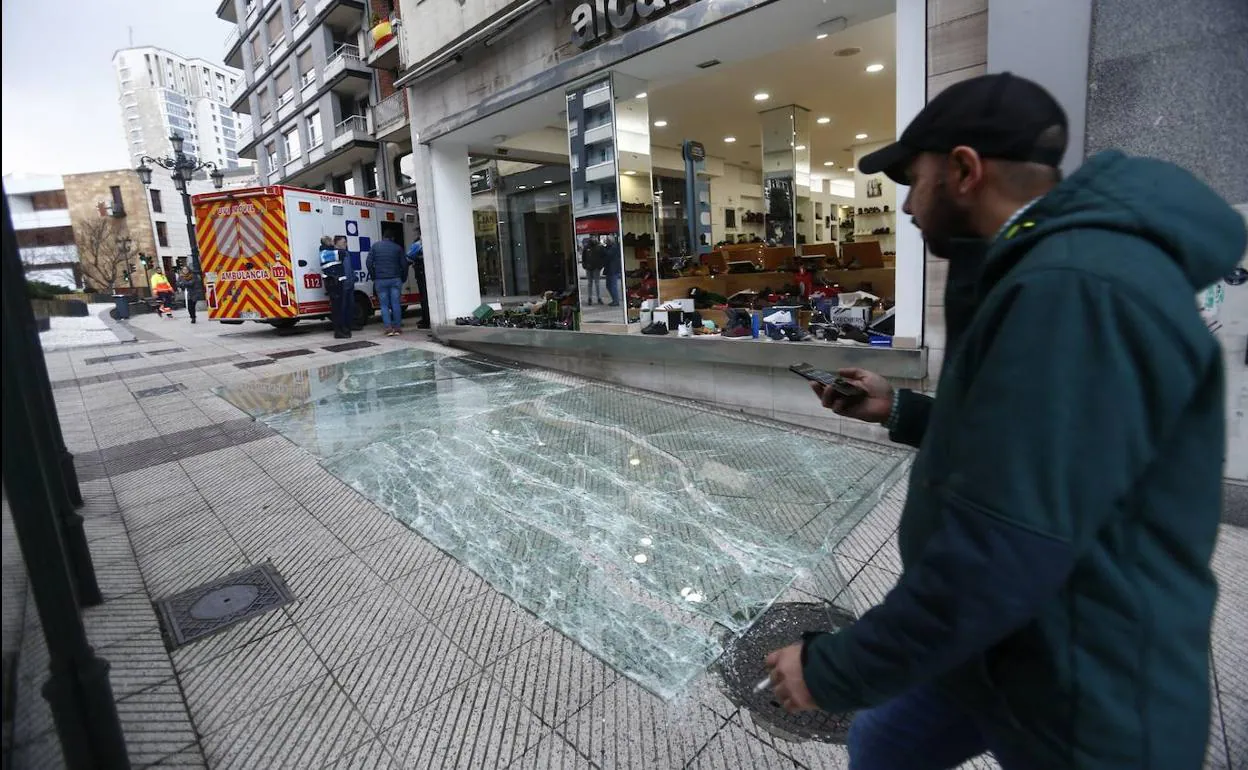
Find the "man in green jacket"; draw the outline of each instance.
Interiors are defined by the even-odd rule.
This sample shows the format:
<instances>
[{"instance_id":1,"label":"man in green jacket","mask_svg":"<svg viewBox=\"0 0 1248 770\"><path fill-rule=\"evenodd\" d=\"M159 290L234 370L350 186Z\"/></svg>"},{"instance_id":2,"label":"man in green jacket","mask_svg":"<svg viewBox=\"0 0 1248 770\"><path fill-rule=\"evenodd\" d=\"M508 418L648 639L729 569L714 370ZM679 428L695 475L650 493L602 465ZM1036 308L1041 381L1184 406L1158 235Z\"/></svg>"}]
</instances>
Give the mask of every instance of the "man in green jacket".
<instances>
[{"instance_id":1,"label":"man in green jacket","mask_svg":"<svg viewBox=\"0 0 1248 770\"><path fill-rule=\"evenodd\" d=\"M909 125L897 143L861 159L860 171L885 174L910 188L905 205L934 254L950 259L947 352L936 399L892 387L880 376L857 369L841 372L867 390L867 398L848 403L829 389L815 388L825 405L841 414L886 425L893 440L918 447L898 536L904 574L886 598L845 632L816 636L767 658L777 697L788 709L860 710L848 740L853 770L950 768L990 750L1004 768L1197 770L1202 763L1209 727L1208 649L1216 588L1209 565L1219 522L1225 430L1222 352L1198 314L1193 295L1233 269L1245 251L1244 219L1189 173L1166 163L1108 152L1095 156L1064 182L1057 170L1066 146L1066 115L1044 88L1022 78L1000 73L965 81L942 92Z\"/></svg>"}]
</instances>

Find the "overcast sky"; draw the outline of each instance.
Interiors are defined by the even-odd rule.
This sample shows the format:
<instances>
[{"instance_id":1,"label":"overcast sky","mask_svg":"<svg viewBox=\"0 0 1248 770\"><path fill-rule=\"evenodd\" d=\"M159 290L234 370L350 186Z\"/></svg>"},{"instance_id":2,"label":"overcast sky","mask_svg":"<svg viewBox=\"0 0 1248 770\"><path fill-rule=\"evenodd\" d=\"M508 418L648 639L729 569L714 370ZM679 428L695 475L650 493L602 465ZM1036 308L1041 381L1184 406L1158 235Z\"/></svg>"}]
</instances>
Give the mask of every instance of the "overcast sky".
<instances>
[{"instance_id":1,"label":"overcast sky","mask_svg":"<svg viewBox=\"0 0 1248 770\"><path fill-rule=\"evenodd\" d=\"M75 173L128 167L130 163L123 137L117 86L111 61L115 51L129 46L132 28L134 46L154 45L187 57L199 57L221 65L225 39L233 25L215 18L216 0L60 0L12 0L3 6L3 54L2 155L3 173Z\"/></svg>"}]
</instances>

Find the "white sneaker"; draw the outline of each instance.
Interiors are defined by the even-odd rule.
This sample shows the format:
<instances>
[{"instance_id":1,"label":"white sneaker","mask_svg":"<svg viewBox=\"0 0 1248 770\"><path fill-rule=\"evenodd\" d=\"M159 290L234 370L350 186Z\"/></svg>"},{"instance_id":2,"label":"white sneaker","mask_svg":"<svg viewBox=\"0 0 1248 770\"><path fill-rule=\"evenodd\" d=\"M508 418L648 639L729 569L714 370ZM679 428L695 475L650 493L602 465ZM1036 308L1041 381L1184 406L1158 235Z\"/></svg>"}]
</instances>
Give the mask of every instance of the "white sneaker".
<instances>
[{"instance_id":1,"label":"white sneaker","mask_svg":"<svg viewBox=\"0 0 1248 770\"><path fill-rule=\"evenodd\" d=\"M690 337L694 335L692 330L691 323L685 323L679 326L678 333L678 337Z\"/></svg>"},{"instance_id":2,"label":"white sneaker","mask_svg":"<svg viewBox=\"0 0 1248 770\"><path fill-rule=\"evenodd\" d=\"M763 321L767 323L779 325L792 323L792 314L788 311L778 311L763 318Z\"/></svg>"}]
</instances>

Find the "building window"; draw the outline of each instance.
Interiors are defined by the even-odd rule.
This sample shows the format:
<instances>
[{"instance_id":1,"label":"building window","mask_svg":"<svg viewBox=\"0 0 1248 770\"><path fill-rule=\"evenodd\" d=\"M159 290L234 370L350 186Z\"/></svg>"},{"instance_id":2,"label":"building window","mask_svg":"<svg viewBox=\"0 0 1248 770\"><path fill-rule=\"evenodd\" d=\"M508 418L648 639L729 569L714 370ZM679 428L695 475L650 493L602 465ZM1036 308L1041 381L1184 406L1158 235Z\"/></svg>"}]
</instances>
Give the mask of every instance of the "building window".
<instances>
[{"instance_id":1,"label":"building window","mask_svg":"<svg viewBox=\"0 0 1248 770\"><path fill-rule=\"evenodd\" d=\"M308 139L310 148L314 148L320 146L323 140L322 132L321 117L319 110L306 116L305 120L307 128Z\"/></svg>"},{"instance_id":2,"label":"building window","mask_svg":"<svg viewBox=\"0 0 1248 770\"><path fill-rule=\"evenodd\" d=\"M31 196L32 200L32 208L37 211L50 210L62 210L68 208L65 193L62 189L55 191L46 191L36 192Z\"/></svg>"},{"instance_id":3,"label":"building window","mask_svg":"<svg viewBox=\"0 0 1248 770\"><path fill-rule=\"evenodd\" d=\"M270 112L270 100L267 88L263 88L257 92L258 111L262 121L268 119Z\"/></svg>"},{"instance_id":4,"label":"building window","mask_svg":"<svg viewBox=\"0 0 1248 770\"><path fill-rule=\"evenodd\" d=\"M280 72L276 78L276 90L279 95L278 102L279 106L286 104L293 98L292 69L288 67Z\"/></svg>"},{"instance_id":5,"label":"building window","mask_svg":"<svg viewBox=\"0 0 1248 770\"><path fill-rule=\"evenodd\" d=\"M309 85L315 81L315 71L313 65L313 56L311 46L298 53L296 66L299 74L301 87Z\"/></svg>"},{"instance_id":6,"label":"building window","mask_svg":"<svg viewBox=\"0 0 1248 770\"><path fill-rule=\"evenodd\" d=\"M283 135L285 150L285 155L288 163L298 159L302 154L298 129L297 126L292 128Z\"/></svg>"},{"instance_id":7,"label":"building window","mask_svg":"<svg viewBox=\"0 0 1248 770\"><path fill-rule=\"evenodd\" d=\"M161 191L157 189L149 189L152 211L155 213L163 213L163 209L161 195Z\"/></svg>"},{"instance_id":8,"label":"building window","mask_svg":"<svg viewBox=\"0 0 1248 770\"><path fill-rule=\"evenodd\" d=\"M162 221L157 221L155 222L158 245L165 248L169 247L168 235L166 222Z\"/></svg>"},{"instance_id":9,"label":"building window","mask_svg":"<svg viewBox=\"0 0 1248 770\"><path fill-rule=\"evenodd\" d=\"M271 173L278 169L279 163L276 142L270 142L265 145L267 169Z\"/></svg>"},{"instance_id":10,"label":"building window","mask_svg":"<svg viewBox=\"0 0 1248 770\"><path fill-rule=\"evenodd\" d=\"M280 12L274 14L266 21L269 43L269 49L272 50L285 41L282 26L282 21Z\"/></svg>"},{"instance_id":11,"label":"building window","mask_svg":"<svg viewBox=\"0 0 1248 770\"><path fill-rule=\"evenodd\" d=\"M112 204L113 216L124 216L125 212L121 189L119 186L110 186L110 193Z\"/></svg>"}]
</instances>

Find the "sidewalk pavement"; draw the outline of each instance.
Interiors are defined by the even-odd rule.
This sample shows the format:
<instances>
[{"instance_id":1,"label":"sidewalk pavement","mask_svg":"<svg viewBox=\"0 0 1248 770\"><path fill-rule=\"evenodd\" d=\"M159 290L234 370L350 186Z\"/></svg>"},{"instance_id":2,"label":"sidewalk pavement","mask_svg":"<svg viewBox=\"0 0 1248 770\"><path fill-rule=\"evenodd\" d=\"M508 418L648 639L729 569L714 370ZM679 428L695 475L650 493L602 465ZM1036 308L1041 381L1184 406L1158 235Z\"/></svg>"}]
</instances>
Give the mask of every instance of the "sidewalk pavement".
<instances>
[{"instance_id":1,"label":"sidewalk pavement","mask_svg":"<svg viewBox=\"0 0 1248 770\"><path fill-rule=\"evenodd\" d=\"M720 692L716 676L707 673L675 701L662 701L587 653L328 473L309 454L213 394L211 390L412 346L449 356L459 352L413 336L387 339L373 325L353 339L374 345L335 353L323 349L334 342L321 324L283 335L259 326L189 325L181 313L172 321L151 316L134 319L140 341L120 347L46 354L66 440L78 461L86 505L82 512L106 603L83 613L89 635L99 654L110 662L113 687L134 766L238 768L845 768L848 758L840 745L789 742L772 736ZM1214 565L1222 585L1212 656L1216 683L1208 768L1243 768L1248 762L1248 531L1224 525ZM162 641L152 601L262 562L272 562L287 579L297 601L169 653ZM46 675L47 658L32 601L20 602L25 585L11 567L12 539L5 508L5 658L18 646L12 768L60 767L59 746L39 687ZM905 482L893 489L835 549L828 566L845 574L848 588L816 571L799 579L781 600L834 600L861 612L882 598L899 576L896 532ZM989 759L966 767L996 767Z\"/></svg>"}]
</instances>

